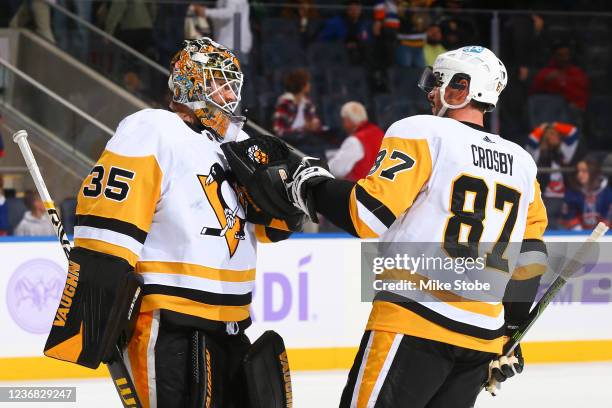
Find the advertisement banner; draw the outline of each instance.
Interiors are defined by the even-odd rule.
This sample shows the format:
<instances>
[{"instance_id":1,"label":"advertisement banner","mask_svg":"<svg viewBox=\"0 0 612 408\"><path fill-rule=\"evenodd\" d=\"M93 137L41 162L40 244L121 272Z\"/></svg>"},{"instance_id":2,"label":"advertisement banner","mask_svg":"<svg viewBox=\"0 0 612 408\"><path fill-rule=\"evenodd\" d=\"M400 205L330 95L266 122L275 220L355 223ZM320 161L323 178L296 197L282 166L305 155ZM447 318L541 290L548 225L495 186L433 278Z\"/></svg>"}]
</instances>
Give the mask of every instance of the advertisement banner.
<instances>
[{"instance_id":1,"label":"advertisement banner","mask_svg":"<svg viewBox=\"0 0 612 408\"><path fill-rule=\"evenodd\" d=\"M361 241L347 238L310 238L290 240L275 244L259 245L256 286L252 306L253 325L246 332L253 341L266 330L275 330L283 336L288 349L342 349L350 351L357 347L368 317L371 303L361 301ZM42 356L42 350L65 280L67 263L59 245L55 241L10 242L0 242L0 358ZM591 269L592 276L567 286L529 333L526 341L549 342L584 340L612 341L612 290L605 274L609 273L612 263L612 259ZM550 239L556 241L579 242L585 239L581 236L557 236Z\"/></svg>"}]
</instances>

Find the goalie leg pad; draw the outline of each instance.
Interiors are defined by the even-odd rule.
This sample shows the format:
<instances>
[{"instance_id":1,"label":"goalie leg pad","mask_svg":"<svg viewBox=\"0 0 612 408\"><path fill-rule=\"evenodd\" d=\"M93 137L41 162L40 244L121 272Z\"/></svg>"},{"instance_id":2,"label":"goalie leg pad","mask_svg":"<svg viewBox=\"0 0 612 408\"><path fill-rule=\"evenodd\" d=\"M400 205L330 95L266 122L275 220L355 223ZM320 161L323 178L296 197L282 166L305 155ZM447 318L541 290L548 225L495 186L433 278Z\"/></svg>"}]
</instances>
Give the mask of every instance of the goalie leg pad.
<instances>
[{"instance_id":1,"label":"goalie leg pad","mask_svg":"<svg viewBox=\"0 0 612 408\"><path fill-rule=\"evenodd\" d=\"M117 344L126 344L131 336L139 310L142 297L143 280L124 259L77 247L71 251L67 278L57 311L44 350L46 356L78 364L91 368L97 368L101 362L110 361Z\"/></svg>"},{"instance_id":2,"label":"goalie leg pad","mask_svg":"<svg viewBox=\"0 0 612 408\"><path fill-rule=\"evenodd\" d=\"M292 394L290 370L284 343L280 335L273 331L266 331L251 347L244 358L243 363L247 384L250 403L250 408L292 408Z\"/></svg>"}]
</instances>

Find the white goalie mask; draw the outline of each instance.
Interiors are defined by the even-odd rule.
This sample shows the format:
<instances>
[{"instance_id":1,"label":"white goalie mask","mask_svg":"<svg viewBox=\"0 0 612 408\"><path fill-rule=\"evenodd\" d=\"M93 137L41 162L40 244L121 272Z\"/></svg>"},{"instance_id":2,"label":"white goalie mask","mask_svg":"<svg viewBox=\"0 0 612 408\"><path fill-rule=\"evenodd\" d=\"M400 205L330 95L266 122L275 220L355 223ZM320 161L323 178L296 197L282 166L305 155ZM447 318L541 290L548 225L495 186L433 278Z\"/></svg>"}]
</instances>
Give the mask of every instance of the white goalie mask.
<instances>
[{"instance_id":1,"label":"white goalie mask","mask_svg":"<svg viewBox=\"0 0 612 408\"><path fill-rule=\"evenodd\" d=\"M507 72L505 66L493 52L486 48L479 46L467 46L440 54L436 59L433 67L427 67L423 73L418 85L424 91L428 93L438 86L440 90L440 98L443 106L436 116L443 116L448 109L459 109L465 107L472 100L488 105L487 112L492 111L496 106L499 96L507 83ZM445 92L447 87L460 88L459 80L468 79L469 87L468 94L464 102L458 105L448 104L445 99Z\"/></svg>"}]
</instances>

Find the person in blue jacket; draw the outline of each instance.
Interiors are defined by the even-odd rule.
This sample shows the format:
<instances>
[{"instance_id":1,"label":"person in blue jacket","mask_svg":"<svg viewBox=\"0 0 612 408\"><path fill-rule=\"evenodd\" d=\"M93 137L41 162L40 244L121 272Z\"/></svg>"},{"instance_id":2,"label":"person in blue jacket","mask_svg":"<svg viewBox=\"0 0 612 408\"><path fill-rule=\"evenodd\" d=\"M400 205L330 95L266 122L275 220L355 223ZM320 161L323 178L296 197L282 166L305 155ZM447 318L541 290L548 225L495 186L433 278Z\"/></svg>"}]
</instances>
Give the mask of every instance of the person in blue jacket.
<instances>
[{"instance_id":1,"label":"person in blue jacket","mask_svg":"<svg viewBox=\"0 0 612 408\"><path fill-rule=\"evenodd\" d=\"M608 226L612 217L612 190L608 184L608 179L602 175L600 166L598 162L590 158L579 161L576 165L576 173L574 179L570 181L570 186L565 193L565 200L562 212L562 223L567 229L582 230L591 230L600 222L605 222Z\"/></svg>"}]
</instances>

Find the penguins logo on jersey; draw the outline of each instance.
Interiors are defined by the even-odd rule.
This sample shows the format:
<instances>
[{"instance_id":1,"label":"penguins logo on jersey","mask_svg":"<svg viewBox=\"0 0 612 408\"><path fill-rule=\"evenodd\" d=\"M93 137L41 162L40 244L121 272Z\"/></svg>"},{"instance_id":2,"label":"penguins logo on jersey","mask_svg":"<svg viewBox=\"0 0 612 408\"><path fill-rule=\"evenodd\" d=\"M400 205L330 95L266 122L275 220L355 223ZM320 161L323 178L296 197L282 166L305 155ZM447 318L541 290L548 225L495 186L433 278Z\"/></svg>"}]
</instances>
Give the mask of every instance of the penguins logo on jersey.
<instances>
[{"instance_id":1,"label":"penguins logo on jersey","mask_svg":"<svg viewBox=\"0 0 612 408\"><path fill-rule=\"evenodd\" d=\"M208 175L197 175L206 196L218 220L220 227L204 227L201 232L202 235L222 237L225 238L231 258L236 251L240 240L245 240L244 225L245 227L244 210L240 198L231 200L224 198L224 189L226 194L234 191L227 180L224 169L217 163L212 165ZM227 204L232 201L236 202L233 207Z\"/></svg>"}]
</instances>

